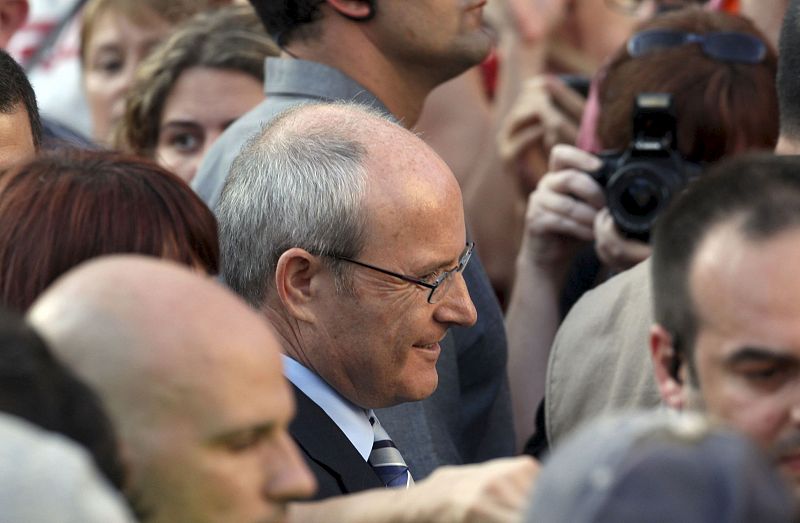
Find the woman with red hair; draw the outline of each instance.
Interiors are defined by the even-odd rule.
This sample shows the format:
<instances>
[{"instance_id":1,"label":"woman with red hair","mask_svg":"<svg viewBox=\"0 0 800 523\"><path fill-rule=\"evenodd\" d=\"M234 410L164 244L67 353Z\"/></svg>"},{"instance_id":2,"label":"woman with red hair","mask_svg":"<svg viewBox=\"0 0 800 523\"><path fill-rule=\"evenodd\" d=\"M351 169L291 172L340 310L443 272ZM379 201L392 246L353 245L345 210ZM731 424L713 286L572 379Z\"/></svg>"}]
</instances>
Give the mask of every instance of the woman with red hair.
<instances>
[{"instance_id":1,"label":"woman with red hair","mask_svg":"<svg viewBox=\"0 0 800 523\"><path fill-rule=\"evenodd\" d=\"M23 312L46 287L69 269L90 258L113 253L135 253L165 258L200 269L210 274L218 272L219 254L216 221L212 213L182 180L152 162L111 152L68 150L43 155L0 174L0 272L0 305Z\"/></svg>"}]
</instances>

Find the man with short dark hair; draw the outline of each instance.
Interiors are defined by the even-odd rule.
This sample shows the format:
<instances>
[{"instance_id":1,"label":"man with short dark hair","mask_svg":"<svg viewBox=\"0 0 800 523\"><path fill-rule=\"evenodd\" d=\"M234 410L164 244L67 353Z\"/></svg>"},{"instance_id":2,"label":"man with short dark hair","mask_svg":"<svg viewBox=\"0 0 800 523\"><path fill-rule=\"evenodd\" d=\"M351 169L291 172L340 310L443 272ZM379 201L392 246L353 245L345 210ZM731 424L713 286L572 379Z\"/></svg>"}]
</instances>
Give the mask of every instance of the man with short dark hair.
<instances>
[{"instance_id":1,"label":"man with short dark hair","mask_svg":"<svg viewBox=\"0 0 800 523\"><path fill-rule=\"evenodd\" d=\"M261 0L251 0L265 25L284 51L281 58L268 58L265 65L265 101L231 125L209 151L192 186L213 209L232 163L243 143L280 112L298 103L342 101L356 102L391 115L406 128L415 125L426 97L435 86L480 62L490 50L491 39L482 26L482 0ZM474 328L456 328L443 340L437 392L423 402L398 405L379 415L399 446L406 448L405 458L417 478L424 477L439 465L476 462L514 453L513 430L506 372L507 350L502 313L479 259L474 255L464 274L479 316Z\"/></svg>"},{"instance_id":2,"label":"man with short dark hair","mask_svg":"<svg viewBox=\"0 0 800 523\"><path fill-rule=\"evenodd\" d=\"M742 431L770 452L780 470L793 482L796 494L800 496L800 300L800 278L796 275L800 259L800 159L795 156L765 156L739 159L720 165L709 176L694 183L657 224L653 245L652 275L656 325L651 329L651 346L655 376L663 402L674 409L700 409Z\"/></svg>"}]
</instances>

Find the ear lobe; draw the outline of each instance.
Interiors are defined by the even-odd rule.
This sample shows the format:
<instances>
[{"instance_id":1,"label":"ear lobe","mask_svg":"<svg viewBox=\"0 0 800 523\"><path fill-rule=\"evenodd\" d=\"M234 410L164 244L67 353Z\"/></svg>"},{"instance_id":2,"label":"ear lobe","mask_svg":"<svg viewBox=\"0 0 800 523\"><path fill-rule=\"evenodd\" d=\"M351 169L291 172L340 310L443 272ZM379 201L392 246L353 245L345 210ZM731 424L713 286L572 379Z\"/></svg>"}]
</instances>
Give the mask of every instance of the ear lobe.
<instances>
[{"instance_id":1,"label":"ear lobe","mask_svg":"<svg viewBox=\"0 0 800 523\"><path fill-rule=\"evenodd\" d=\"M5 48L13 35L24 25L28 17L29 11L29 4L27 0L13 0L9 1L0 2L0 47Z\"/></svg>"},{"instance_id":2,"label":"ear lobe","mask_svg":"<svg viewBox=\"0 0 800 523\"><path fill-rule=\"evenodd\" d=\"M374 16L374 6L372 0L326 0L327 4L337 13L345 17L355 21L364 21L368 20Z\"/></svg>"},{"instance_id":3,"label":"ear lobe","mask_svg":"<svg viewBox=\"0 0 800 523\"><path fill-rule=\"evenodd\" d=\"M650 347L655 379L663 402L672 409L681 410L686 406L684 383L679 377L685 364L676 353L673 347L672 337L660 324L656 324L651 327L650 334Z\"/></svg>"},{"instance_id":4,"label":"ear lobe","mask_svg":"<svg viewBox=\"0 0 800 523\"><path fill-rule=\"evenodd\" d=\"M303 321L311 321L314 316L309 306L315 301L314 281L320 274L323 266L319 259L303 249L293 248L284 252L279 258L276 269L275 282L277 293L283 306L291 317Z\"/></svg>"}]
</instances>

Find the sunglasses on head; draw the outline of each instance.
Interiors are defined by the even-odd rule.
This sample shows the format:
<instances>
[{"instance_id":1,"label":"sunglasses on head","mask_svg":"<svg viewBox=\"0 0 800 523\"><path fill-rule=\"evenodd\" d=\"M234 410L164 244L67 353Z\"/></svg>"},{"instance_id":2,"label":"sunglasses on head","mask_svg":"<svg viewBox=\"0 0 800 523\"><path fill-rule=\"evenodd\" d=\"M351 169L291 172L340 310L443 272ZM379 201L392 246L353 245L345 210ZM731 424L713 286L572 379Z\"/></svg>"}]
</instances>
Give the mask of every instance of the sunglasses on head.
<instances>
[{"instance_id":1,"label":"sunglasses on head","mask_svg":"<svg viewBox=\"0 0 800 523\"><path fill-rule=\"evenodd\" d=\"M699 44L706 55L717 60L722 61L755 64L763 61L767 53L767 47L761 40L752 35L739 32L716 32L701 34L678 31L654 29L640 32L629 39L627 45L627 50L631 57L639 57L655 51L691 44Z\"/></svg>"}]
</instances>

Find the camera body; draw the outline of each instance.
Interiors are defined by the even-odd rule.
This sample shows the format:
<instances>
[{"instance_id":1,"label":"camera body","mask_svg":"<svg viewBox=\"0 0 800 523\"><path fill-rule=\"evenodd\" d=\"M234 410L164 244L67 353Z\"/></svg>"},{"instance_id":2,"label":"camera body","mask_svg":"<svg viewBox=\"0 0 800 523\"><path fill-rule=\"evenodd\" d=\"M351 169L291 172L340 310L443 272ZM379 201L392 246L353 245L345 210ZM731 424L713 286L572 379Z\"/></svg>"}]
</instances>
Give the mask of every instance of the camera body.
<instances>
[{"instance_id":1,"label":"camera body","mask_svg":"<svg viewBox=\"0 0 800 523\"><path fill-rule=\"evenodd\" d=\"M599 154L604 165L591 175L604 189L608 208L618 229L627 237L647 242L657 215L664 210L672 199L684 189L688 182L702 172L698 164L685 161L677 150L677 128L671 95L663 93L643 93L636 96L633 117L633 140L625 151Z\"/></svg>"}]
</instances>

